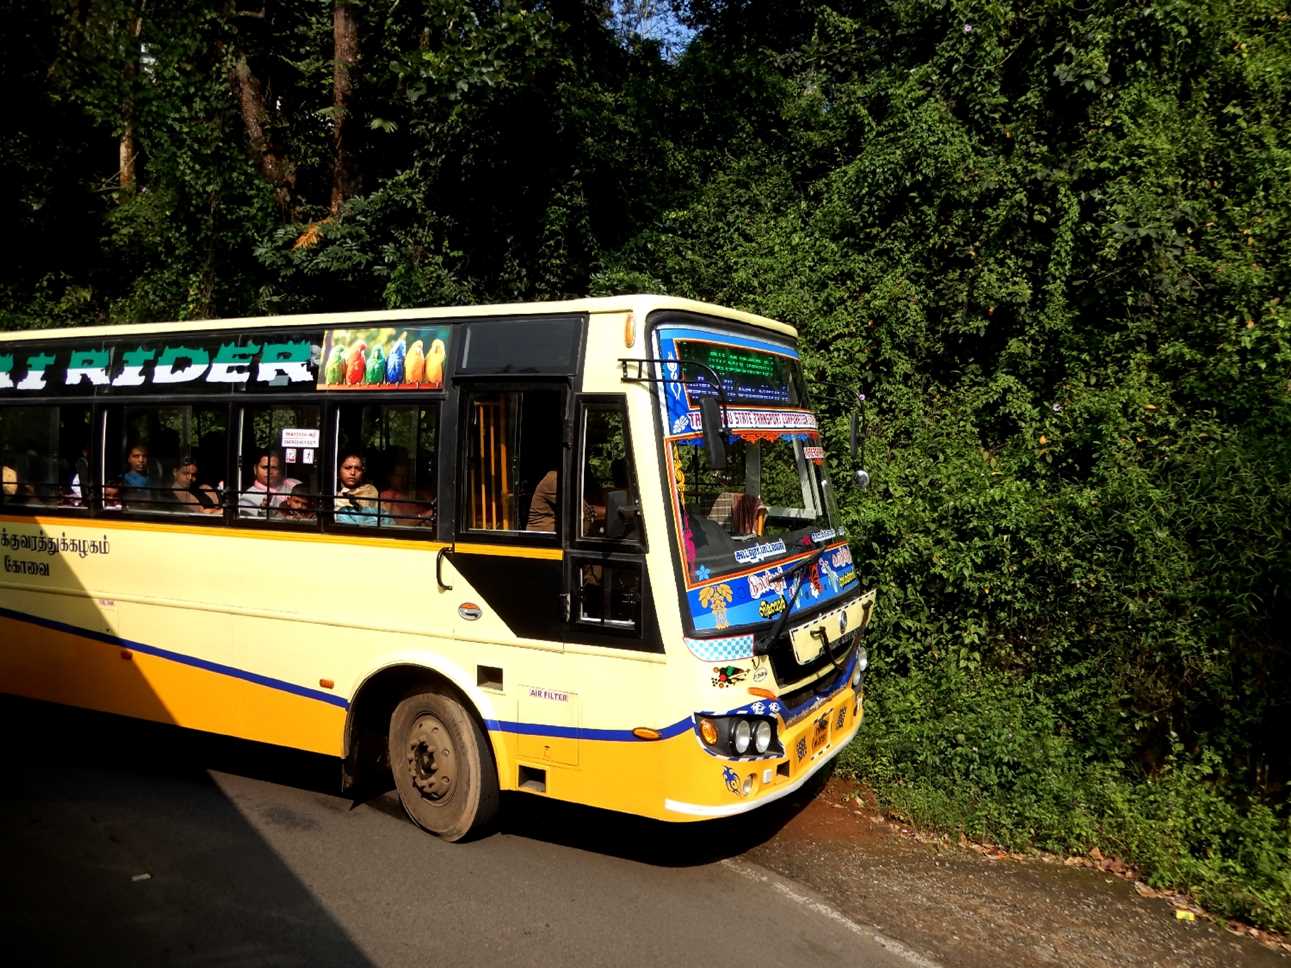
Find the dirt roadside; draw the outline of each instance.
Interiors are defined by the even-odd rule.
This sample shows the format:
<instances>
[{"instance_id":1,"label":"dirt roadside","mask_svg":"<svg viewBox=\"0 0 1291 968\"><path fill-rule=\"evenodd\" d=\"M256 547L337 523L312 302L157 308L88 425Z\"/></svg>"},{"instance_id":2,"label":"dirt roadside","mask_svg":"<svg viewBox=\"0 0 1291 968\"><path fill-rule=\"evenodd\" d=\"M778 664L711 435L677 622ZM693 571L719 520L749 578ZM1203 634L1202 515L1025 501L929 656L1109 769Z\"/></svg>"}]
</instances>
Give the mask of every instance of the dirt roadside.
<instances>
[{"instance_id":1,"label":"dirt roadside","mask_svg":"<svg viewBox=\"0 0 1291 968\"><path fill-rule=\"evenodd\" d=\"M1130 965L1157 968L1290 968L1291 954L1199 916L1195 921L1178 921L1170 899L1141 895L1132 881L1103 871L1065 865L1050 858L1015 858L919 838L865 809L857 800L856 786L835 777L772 838L746 852L743 858L808 887L849 918L867 924L949 968L988 968L1062 965L1083 968Z\"/></svg>"}]
</instances>

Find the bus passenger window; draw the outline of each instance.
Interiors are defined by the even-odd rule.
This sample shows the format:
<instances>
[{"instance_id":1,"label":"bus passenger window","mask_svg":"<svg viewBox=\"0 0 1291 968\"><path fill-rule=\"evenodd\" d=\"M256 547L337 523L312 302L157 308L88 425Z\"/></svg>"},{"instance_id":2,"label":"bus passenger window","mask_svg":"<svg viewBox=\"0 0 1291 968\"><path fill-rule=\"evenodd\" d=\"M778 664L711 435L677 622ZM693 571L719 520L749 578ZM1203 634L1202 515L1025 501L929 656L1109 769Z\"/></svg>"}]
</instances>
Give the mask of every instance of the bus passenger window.
<instances>
[{"instance_id":1,"label":"bus passenger window","mask_svg":"<svg viewBox=\"0 0 1291 968\"><path fill-rule=\"evenodd\" d=\"M0 408L0 505L81 506L81 480L88 485L90 426L90 408L84 404Z\"/></svg>"},{"instance_id":2,"label":"bus passenger window","mask_svg":"<svg viewBox=\"0 0 1291 968\"><path fill-rule=\"evenodd\" d=\"M641 564L637 562L610 560L577 564L576 574L578 602L577 620L579 624L626 629L639 629L641 621L643 600Z\"/></svg>"},{"instance_id":3,"label":"bus passenger window","mask_svg":"<svg viewBox=\"0 0 1291 968\"><path fill-rule=\"evenodd\" d=\"M467 529L556 533L560 516L563 408L561 390L533 390L472 393L467 403L465 516Z\"/></svg>"},{"instance_id":4,"label":"bus passenger window","mask_svg":"<svg viewBox=\"0 0 1291 968\"><path fill-rule=\"evenodd\" d=\"M344 405L337 407L337 459L332 502L333 520L338 524L392 528L434 528L436 521L436 476L438 429L438 406L367 404Z\"/></svg>"},{"instance_id":5,"label":"bus passenger window","mask_svg":"<svg viewBox=\"0 0 1291 968\"><path fill-rule=\"evenodd\" d=\"M319 407L310 405L279 404L244 407L241 413L238 458L237 505L239 518L281 521L303 521L312 518L279 513L290 497L301 485L300 498L317 500L319 475L316 468L322 457Z\"/></svg>"},{"instance_id":6,"label":"bus passenger window","mask_svg":"<svg viewBox=\"0 0 1291 968\"><path fill-rule=\"evenodd\" d=\"M129 406L111 409L107 416L107 446L102 456L100 501L105 509L141 510L181 514L219 514L222 510L221 494L226 461L227 407L216 405Z\"/></svg>"},{"instance_id":7,"label":"bus passenger window","mask_svg":"<svg viewBox=\"0 0 1291 968\"><path fill-rule=\"evenodd\" d=\"M634 498L628 458L625 413L620 405L590 405L583 411L581 471L582 512L580 518L580 538L640 540L638 516L634 509ZM606 528L609 515L613 515L613 527Z\"/></svg>"}]
</instances>

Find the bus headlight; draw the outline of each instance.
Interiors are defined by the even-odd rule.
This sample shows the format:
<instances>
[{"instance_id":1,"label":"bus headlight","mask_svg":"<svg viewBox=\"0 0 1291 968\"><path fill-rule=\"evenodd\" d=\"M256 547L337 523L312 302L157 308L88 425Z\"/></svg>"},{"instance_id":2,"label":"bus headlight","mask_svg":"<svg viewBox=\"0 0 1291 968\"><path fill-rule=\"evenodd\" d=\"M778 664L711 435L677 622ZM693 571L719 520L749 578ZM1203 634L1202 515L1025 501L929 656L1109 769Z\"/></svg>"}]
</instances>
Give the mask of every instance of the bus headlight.
<instances>
[{"instance_id":1,"label":"bus headlight","mask_svg":"<svg viewBox=\"0 0 1291 968\"><path fill-rule=\"evenodd\" d=\"M777 726L775 720L768 717L752 716L714 716L710 714L698 714L696 718L696 731L702 743L715 754L735 757L772 755L781 753L777 738Z\"/></svg>"},{"instance_id":2,"label":"bus headlight","mask_svg":"<svg viewBox=\"0 0 1291 968\"><path fill-rule=\"evenodd\" d=\"M868 656L865 646L858 646L856 659L851 678L851 685L854 690L859 690L865 674L868 668Z\"/></svg>"},{"instance_id":3,"label":"bus headlight","mask_svg":"<svg viewBox=\"0 0 1291 968\"><path fill-rule=\"evenodd\" d=\"M747 719L740 719L735 722L732 732L732 748L737 755L742 755L748 752L752 738L752 727Z\"/></svg>"}]
</instances>

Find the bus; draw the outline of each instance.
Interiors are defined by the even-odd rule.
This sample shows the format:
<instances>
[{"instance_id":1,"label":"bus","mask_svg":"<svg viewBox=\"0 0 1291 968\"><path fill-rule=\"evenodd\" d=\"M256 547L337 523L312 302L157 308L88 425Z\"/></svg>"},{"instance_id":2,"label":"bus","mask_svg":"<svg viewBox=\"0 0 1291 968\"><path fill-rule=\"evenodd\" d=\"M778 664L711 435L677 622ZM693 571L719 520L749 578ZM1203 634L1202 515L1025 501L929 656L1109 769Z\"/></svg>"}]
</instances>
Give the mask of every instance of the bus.
<instances>
[{"instance_id":1,"label":"bus","mask_svg":"<svg viewBox=\"0 0 1291 968\"><path fill-rule=\"evenodd\" d=\"M798 790L853 738L861 721L873 592L862 589L828 475L821 427L810 405L792 326L691 300L635 295L573 301L112 326L0 334L0 691L337 757L345 792L396 790L412 821L449 841L486 829L507 790L675 822L738 815Z\"/></svg>"}]
</instances>

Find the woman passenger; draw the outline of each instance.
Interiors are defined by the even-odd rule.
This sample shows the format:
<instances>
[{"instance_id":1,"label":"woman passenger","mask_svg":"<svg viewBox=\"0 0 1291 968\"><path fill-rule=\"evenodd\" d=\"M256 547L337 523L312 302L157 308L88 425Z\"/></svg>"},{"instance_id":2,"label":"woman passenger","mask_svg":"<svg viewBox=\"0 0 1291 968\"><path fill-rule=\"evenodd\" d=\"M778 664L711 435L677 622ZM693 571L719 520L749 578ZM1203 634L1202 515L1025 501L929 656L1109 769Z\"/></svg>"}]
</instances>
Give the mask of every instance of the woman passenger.
<instances>
[{"instance_id":1,"label":"woman passenger","mask_svg":"<svg viewBox=\"0 0 1291 968\"><path fill-rule=\"evenodd\" d=\"M354 450L344 454L338 467L337 489L334 507L334 516L337 523L360 525L374 525L378 523L378 513L379 495L376 487L370 483L365 482L365 464L363 456Z\"/></svg>"}]
</instances>

